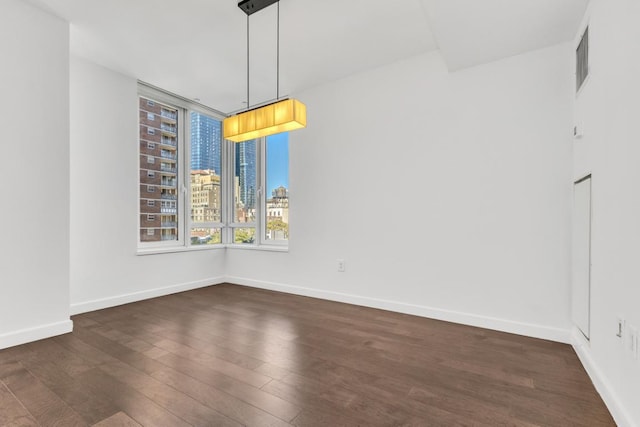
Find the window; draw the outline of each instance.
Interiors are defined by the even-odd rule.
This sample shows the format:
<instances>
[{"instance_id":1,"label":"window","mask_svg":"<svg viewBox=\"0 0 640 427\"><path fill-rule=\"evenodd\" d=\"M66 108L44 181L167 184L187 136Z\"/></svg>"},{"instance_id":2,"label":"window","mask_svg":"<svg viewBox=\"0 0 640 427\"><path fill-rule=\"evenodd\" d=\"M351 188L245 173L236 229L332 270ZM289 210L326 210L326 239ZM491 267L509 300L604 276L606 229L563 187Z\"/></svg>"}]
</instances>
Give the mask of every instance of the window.
<instances>
[{"instance_id":1,"label":"window","mask_svg":"<svg viewBox=\"0 0 640 427\"><path fill-rule=\"evenodd\" d=\"M257 179L257 156L258 140L251 140L239 143L234 143L233 148L234 178L233 193L233 225L232 242L238 244L252 244L256 242L256 210L257 206L256 201L258 184Z\"/></svg>"},{"instance_id":2,"label":"window","mask_svg":"<svg viewBox=\"0 0 640 427\"><path fill-rule=\"evenodd\" d=\"M214 244L222 244L221 230L223 226L222 209L222 150L222 121L199 111L190 111L190 140L191 144L190 163L190 235L191 245Z\"/></svg>"},{"instance_id":3,"label":"window","mask_svg":"<svg viewBox=\"0 0 640 427\"><path fill-rule=\"evenodd\" d=\"M289 236L289 203L288 132L255 140L234 144L233 155L233 206L230 243L242 245L287 245Z\"/></svg>"},{"instance_id":4,"label":"window","mask_svg":"<svg viewBox=\"0 0 640 427\"><path fill-rule=\"evenodd\" d=\"M147 203L141 203L139 225L139 248L146 252L154 252L163 248L186 248L193 246L211 245L222 242L223 217L222 210L222 159L223 149L221 129L223 115L179 97L139 84L139 110L140 126L139 137L141 202L145 199ZM155 215L153 224L149 224L148 214ZM158 150L151 153L147 150L156 149L156 144L161 144ZM157 209L148 213L141 207ZM150 228L155 230L154 234L147 233Z\"/></svg>"},{"instance_id":5,"label":"window","mask_svg":"<svg viewBox=\"0 0 640 427\"><path fill-rule=\"evenodd\" d=\"M266 147L265 152L265 200L264 237L265 242L274 243L287 243L289 236L289 155L288 133L284 133L267 137L265 143Z\"/></svg>"},{"instance_id":6,"label":"window","mask_svg":"<svg viewBox=\"0 0 640 427\"><path fill-rule=\"evenodd\" d=\"M177 227L179 210L177 205L169 207L165 206L165 201L168 197L175 196L177 201L178 189L178 181L174 173L166 169L171 169L165 162L163 157L159 170L147 171L146 176L141 174L141 185L145 184L144 180L156 179L156 174L160 175L161 191L155 192L155 186L147 186L147 193L155 193L151 195L147 194L146 197L152 199L147 202L148 207L149 201L153 202L153 207L160 203L160 225L154 224L155 229L153 234L145 233L144 229L140 228L140 242L149 245L161 243L168 244L167 242L179 243L180 237ZM154 156L142 156L143 143L148 149L150 143L154 145L162 141L161 137L165 136L163 129L167 123L177 128L178 123L177 118L168 121L161 117L158 123L154 124L155 128L150 125L143 126L142 119L155 120L161 110L171 110L177 113L178 108L162 104L156 100L140 97L139 105L141 121L139 138L141 150L140 168L145 169L147 165L156 163ZM177 146L172 146L167 151L177 152ZM142 217L140 221L141 228L144 222ZM141 217L145 213L140 211Z\"/></svg>"},{"instance_id":7,"label":"window","mask_svg":"<svg viewBox=\"0 0 640 427\"><path fill-rule=\"evenodd\" d=\"M141 82L139 104L139 159L140 171L139 250L144 253L207 248L228 245L251 247L287 245L289 237L288 133L240 143L222 140L222 114L180 97L148 87Z\"/></svg>"},{"instance_id":8,"label":"window","mask_svg":"<svg viewBox=\"0 0 640 427\"><path fill-rule=\"evenodd\" d=\"M589 43L589 27L587 27L576 50L576 92L578 92L585 82L589 72L589 63L588 59Z\"/></svg>"}]
</instances>

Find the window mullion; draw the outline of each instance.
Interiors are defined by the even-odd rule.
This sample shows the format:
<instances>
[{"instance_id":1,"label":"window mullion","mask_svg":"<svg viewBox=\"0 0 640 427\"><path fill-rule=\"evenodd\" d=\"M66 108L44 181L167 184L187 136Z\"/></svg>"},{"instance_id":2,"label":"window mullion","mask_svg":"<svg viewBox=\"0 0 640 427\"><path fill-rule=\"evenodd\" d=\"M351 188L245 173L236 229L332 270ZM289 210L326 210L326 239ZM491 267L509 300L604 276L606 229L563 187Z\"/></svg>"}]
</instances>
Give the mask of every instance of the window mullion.
<instances>
[{"instance_id":1,"label":"window mullion","mask_svg":"<svg viewBox=\"0 0 640 427\"><path fill-rule=\"evenodd\" d=\"M225 202L223 214L223 221L225 225L223 237L223 243L228 244L233 243L233 231L231 227L233 223L234 219L233 211L234 207L234 202L235 168L234 166L235 162L234 143L227 140L223 140L223 148L225 171L224 175L225 179L225 183L223 186L223 199Z\"/></svg>"},{"instance_id":2,"label":"window mullion","mask_svg":"<svg viewBox=\"0 0 640 427\"><path fill-rule=\"evenodd\" d=\"M257 165L258 170L256 174L257 176L258 197L257 210L257 222L258 226L256 231L259 235L259 239L257 241L261 244L265 244L266 222L266 197L267 199L266 190L266 138L262 137L260 140Z\"/></svg>"}]
</instances>

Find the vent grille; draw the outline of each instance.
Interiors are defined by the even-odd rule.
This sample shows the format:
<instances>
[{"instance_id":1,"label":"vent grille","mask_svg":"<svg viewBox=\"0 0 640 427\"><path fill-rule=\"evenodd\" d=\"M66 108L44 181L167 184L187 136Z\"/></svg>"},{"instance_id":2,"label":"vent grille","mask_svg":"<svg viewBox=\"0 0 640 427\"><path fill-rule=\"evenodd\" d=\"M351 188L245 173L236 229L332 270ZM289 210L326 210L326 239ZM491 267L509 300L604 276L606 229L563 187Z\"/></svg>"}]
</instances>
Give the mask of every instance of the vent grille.
<instances>
[{"instance_id":1,"label":"vent grille","mask_svg":"<svg viewBox=\"0 0 640 427\"><path fill-rule=\"evenodd\" d=\"M589 43L589 28L587 27L576 50L576 92L580 90L586 79L588 75L589 71L589 63L588 59Z\"/></svg>"}]
</instances>

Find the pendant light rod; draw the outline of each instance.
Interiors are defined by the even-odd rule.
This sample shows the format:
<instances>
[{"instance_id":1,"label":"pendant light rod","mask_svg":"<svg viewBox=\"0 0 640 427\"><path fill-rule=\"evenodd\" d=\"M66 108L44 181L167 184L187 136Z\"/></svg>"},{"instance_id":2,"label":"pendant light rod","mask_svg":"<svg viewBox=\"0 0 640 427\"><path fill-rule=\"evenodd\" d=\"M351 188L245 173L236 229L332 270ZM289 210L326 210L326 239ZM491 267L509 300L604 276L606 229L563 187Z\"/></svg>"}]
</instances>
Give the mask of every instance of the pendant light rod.
<instances>
[{"instance_id":1,"label":"pendant light rod","mask_svg":"<svg viewBox=\"0 0 640 427\"><path fill-rule=\"evenodd\" d=\"M280 13L279 0L242 0L237 4L247 15L247 107L245 111L231 114L223 121L223 138L235 142L241 142L298 129L306 127L306 106L298 100L286 98L281 100L280 95L280 81L279 77L280 63ZM277 42L276 79L276 97L275 102L257 104L253 109L250 103L249 93L250 79L250 46L249 15L277 2Z\"/></svg>"},{"instance_id":2,"label":"pendant light rod","mask_svg":"<svg viewBox=\"0 0 640 427\"><path fill-rule=\"evenodd\" d=\"M279 71L280 67L280 4L279 0L277 2L277 68L277 73L276 96L277 101L279 98L279 75L280 75Z\"/></svg>"},{"instance_id":3,"label":"pendant light rod","mask_svg":"<svg viewBox=\"0 0 640 427\"><path fill-rule=\"evenodd\" d=\"M250 107L250 43L249 14L247 14L247 109L251 108Z\"/></svg>"}]
</instances>

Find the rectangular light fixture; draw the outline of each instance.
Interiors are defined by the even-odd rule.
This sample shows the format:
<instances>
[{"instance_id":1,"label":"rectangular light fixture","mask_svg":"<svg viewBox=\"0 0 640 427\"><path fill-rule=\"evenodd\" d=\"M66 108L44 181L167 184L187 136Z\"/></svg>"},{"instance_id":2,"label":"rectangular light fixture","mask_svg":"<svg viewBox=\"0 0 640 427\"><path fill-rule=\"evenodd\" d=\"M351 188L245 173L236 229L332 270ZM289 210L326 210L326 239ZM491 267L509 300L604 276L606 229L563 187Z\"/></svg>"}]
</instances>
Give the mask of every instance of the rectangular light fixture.
<instances>
[{"instance_id":1,"label":"rectangular light fixture","mask_svg":"<svg viewBox=\"0 0 640 427\"><path fill-rule=\"evenodd\" d=\"M236 142L241 142L306 127L306 106L301 102L295 99L287 99L277 102L231 116L225 119L223 123L223 138Z\"/></svg>"}]
</instances>

